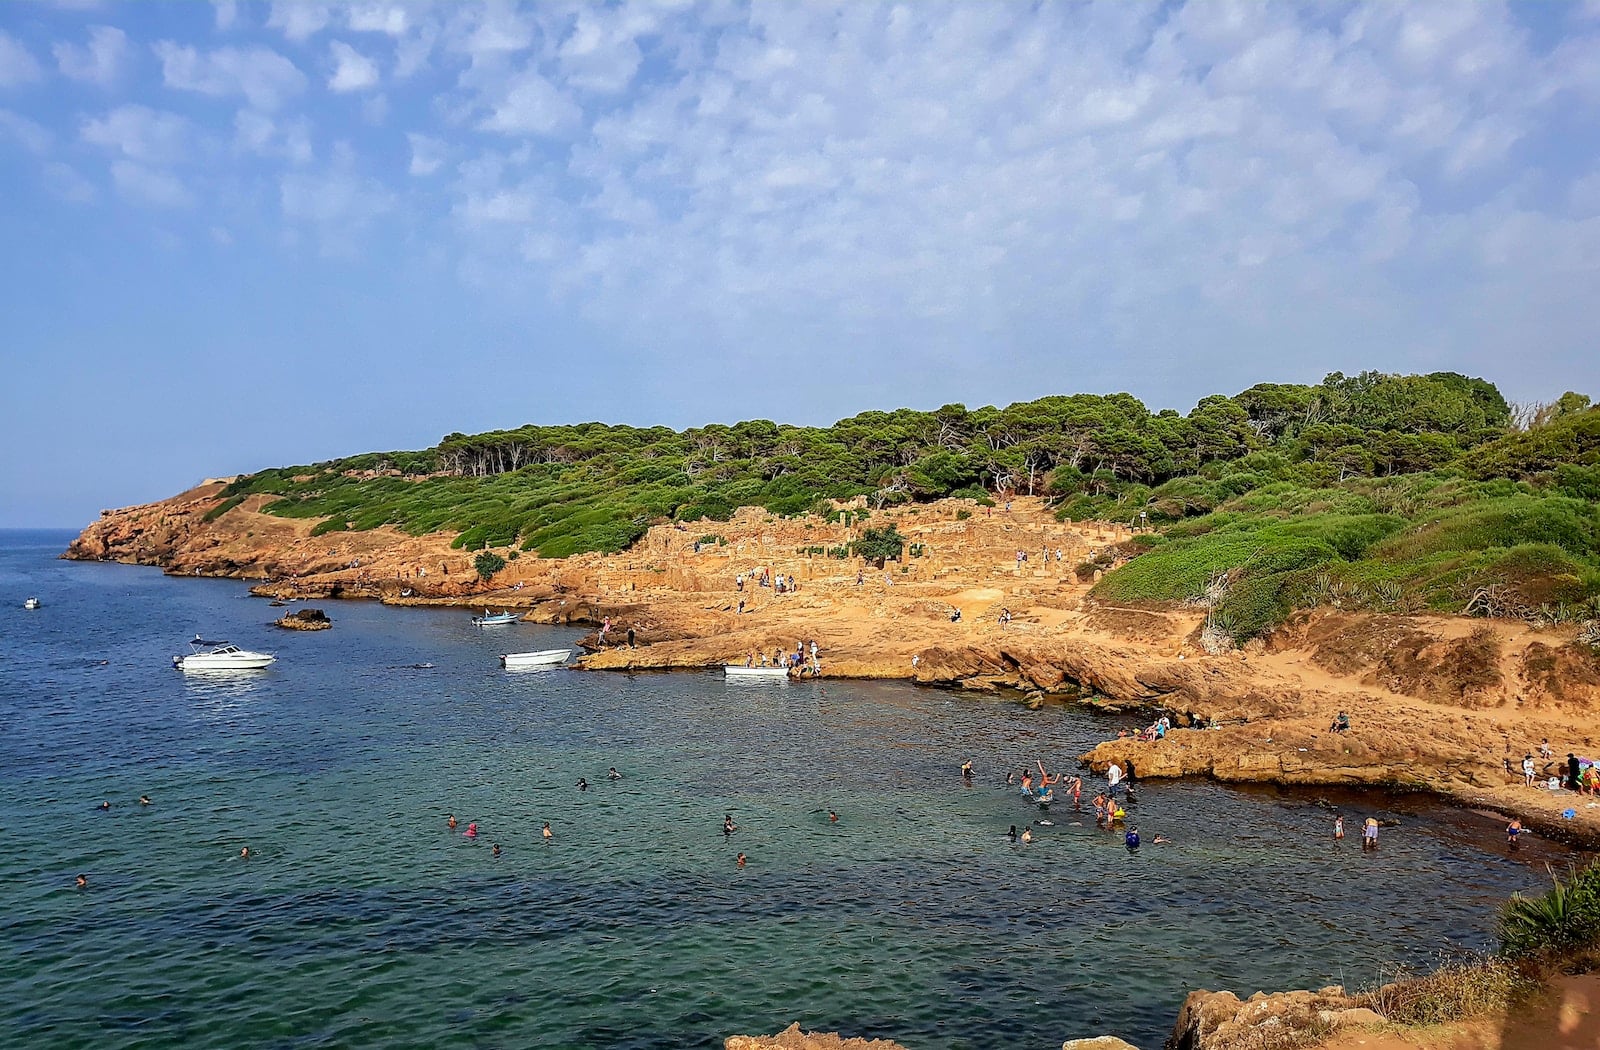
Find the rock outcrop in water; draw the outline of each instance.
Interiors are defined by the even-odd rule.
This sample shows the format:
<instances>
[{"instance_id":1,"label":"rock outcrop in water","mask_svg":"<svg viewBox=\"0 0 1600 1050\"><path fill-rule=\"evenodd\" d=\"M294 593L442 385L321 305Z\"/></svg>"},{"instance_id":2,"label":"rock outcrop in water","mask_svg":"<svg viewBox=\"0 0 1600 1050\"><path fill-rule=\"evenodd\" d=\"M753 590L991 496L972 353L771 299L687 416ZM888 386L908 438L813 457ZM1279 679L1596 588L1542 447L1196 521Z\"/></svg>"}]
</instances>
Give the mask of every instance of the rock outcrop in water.
<instances>
[{"instance_id":1,"label":"rock outcrop in water","mask_svg":"<svg viewBox=\"0 0 1600 1050\"><path fill-rule=\"evenodd\" d=\"M274 622L275 626L289 630L308 631L326 630L332 626L332 622L322 609L309 608L287 613Z\"/></svg>"},{"instance_id":2,"label":"rock outcrop in water","mask_svg":"<svg viewBox=\"0 0 1600 1050\"><path fill-rule=\"evenodd\" d=\"M1294 991L1271 994L1258 993L1243 1001L1231 992L1196 991L1189 994L1181 1008L1174 1030L1165 1043L1165 1050L1257 1050L1265 1046L1309 1046L1341 1026L1385 1024L1385 1018L1346 995L1342 986L1332 986L1316 991Z\"/></svg>"},{"instance_id":3,"label":"rock outcrop in water","mask_svg":"<svg viewBox=\"0 0 1600 1050\"><path fill-rule=\"evenodd\" d=\"M772 1036L754 1036L738 1035L727 1038L724 1044L725 1050L906 1050L898 1044L889 1040L843 1037L835 1033L804 1033L797 1021L782 1032Z\"/></svg>"},{"instance_id":4,"label":"rock outcrop in water","mask_svg":"<svg viewBox=\"0 0 1600 1050\"><path fill-rule=\"evenodd\" d=\"M1010 514L955 500L873 512L873 524L894 524L918 553L883 569L827 555L856 537L851 526L814 517L781 518L747 507L727 522L655 526L627 552L546 560L505 549L508 565L485 582L447 534L410 536L388 528L312 535L316 522L264 514L268 496L223 501L220 480L159 503L105 513L74 541L66 557L158 565L172 573L263 579L258 594L284 598L370 598L403 605L441 604L526 610L528 621L557 624L614 622L609 639L587 638L586 669L704 668L817 641L824 677L894 678L975 691L1020 690L1031 703L1053 700L1091 704L1109 711L1162 708L1179 727L1200 722L1221 728L1177 731L1158 743L1110 740L1085 755L1092 769L1130 760L1140 777L1204 775L1230 781L1391 786L1434 791L1468 804L1515 813L1533 828L1573 840L1600 841L1600 803L1521 786L1520 759L1547 737L1557 756L1600 752L1600 653L1565 629L1450 617L1319 611L1301 614L1245 651L1214 654L1201 644L1202 613L1191 608L1110 606L1091 598L1075 567L1125 558L1126 528L1057 521L1040 500L1016 499ZM762 574L792 578L796 587L781 594L758 583ZM1331 734L1329 724L1340 709L1351 716L1351 732ZM621 644L633 625L636 648Z\"/></svg>"}]
</instances>

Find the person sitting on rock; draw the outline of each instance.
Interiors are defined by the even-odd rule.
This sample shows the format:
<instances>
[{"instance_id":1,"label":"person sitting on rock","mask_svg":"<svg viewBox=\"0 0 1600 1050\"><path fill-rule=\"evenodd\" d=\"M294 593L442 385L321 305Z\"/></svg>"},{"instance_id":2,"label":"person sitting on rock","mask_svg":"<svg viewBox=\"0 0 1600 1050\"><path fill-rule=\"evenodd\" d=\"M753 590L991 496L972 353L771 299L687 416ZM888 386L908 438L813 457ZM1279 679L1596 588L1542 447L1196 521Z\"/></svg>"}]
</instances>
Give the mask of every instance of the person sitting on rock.
<instances>
[{"instance_id":1,"label":"person sitting on rock","mask_svg":"<svg viewBox=\"0 0 1600 1050\"><path fill-rule=\"evenodd\" d=\"M1349 717L1345 711L1340 711L1329 728L1331 732L1340 733L1350 730L1350 722Z\"/></svg>"}]
</instances>

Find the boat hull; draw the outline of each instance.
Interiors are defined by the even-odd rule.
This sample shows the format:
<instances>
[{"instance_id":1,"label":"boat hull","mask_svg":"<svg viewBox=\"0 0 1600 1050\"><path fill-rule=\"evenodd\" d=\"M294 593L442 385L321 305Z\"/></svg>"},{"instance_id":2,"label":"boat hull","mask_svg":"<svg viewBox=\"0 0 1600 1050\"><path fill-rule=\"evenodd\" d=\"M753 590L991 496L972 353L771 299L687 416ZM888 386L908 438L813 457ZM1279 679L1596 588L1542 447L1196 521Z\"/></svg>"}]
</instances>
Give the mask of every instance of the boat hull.
<instances>
[{"instance_id":1,"label":"boat hull","mask_svg":"<svg viewBox=\"0 0 1600 1050\"><path fill-rule=\"evenodd\" d=\"M773 681L786 680L789 676L788 668L778 667L748 667L733 665L724 665L723 669L726 679L734 679L756 681Z\"/></svg>"},{"instance_id":2,"label":"boat hull","mask_svg":"<svg viewBox=\"0 0 1600 1050\"><path fill-rule=\"evenodd\" d=\"M176 659L175 664L181 670L187 672L196 672L254 670L264 669L275 661L277 657L267 654L240 652L226 655L194 654Z\"/></svg>"},{"instance_id":3,"label":"boat hull","mask_svg":"<svg viewBox=\"0 0 1600 1050\"><path fill-rule=\"evenodd\" d=\"M509 670L554 667L563 666L571 655L571 649L560 649L523 653L503 654L500 659L503 666Z\"/></svg>"}]
</instances>

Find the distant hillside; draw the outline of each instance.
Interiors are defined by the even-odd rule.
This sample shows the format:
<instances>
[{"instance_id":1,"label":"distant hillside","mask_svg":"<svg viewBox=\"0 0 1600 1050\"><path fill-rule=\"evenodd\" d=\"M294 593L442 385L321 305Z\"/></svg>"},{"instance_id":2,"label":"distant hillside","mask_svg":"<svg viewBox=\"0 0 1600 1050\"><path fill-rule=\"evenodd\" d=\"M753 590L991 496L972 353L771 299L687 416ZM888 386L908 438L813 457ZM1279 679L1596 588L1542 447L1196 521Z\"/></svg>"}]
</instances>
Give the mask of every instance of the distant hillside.
<instances>
[{"instance_id":1,"label":"distant hillside","mask_svg":"<svg viewBox=\"0 0 1600 1050\"><path fill-rule=\"evenodd\" d=\"M958 495L986 502L1014 493L1048 496L1064 519L1100 518L1153 526L1136 541L1146 553L1104 578L1095 593L1122 601L1208 601L1222 630L1246 638L1300 606L1323 604L1398 609L1426 607L1560 618L1596 615L1600 596L1600 411L1572 392L1549 404L1513 409L1491 383L1451 373L1334 375L1315 385L1259 384L1235 396L1207 396L1186 416L1169 409L1153 413L1130 394L1054 396L1001 408L871 411L819 429L760 420L684 430L601 425L533 426L475 435L451 434L430 450L361 455L314 465L271 469L233 480L213 515L222 515L251 493L277 494L268 513L319 520L318 533L393 525L411 533L455 532L457 548L515 547L547 557L627 548L655 521L725 520L739 505L759 505L777 514L830 513L830 500L865 496L872 507Z\"/></svg>"}]
</instances>

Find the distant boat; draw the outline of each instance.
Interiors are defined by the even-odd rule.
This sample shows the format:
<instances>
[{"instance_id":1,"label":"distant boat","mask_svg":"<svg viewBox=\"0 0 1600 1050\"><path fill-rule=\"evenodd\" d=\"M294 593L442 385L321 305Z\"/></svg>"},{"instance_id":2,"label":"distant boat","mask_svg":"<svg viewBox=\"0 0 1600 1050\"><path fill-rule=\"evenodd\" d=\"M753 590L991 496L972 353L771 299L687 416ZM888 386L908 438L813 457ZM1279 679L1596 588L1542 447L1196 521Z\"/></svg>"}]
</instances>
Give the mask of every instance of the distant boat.
<instances>
[{"instance_id":1,"label":"distant boat","mask_svg":"<svg viewBox=\"0 0 1600 1050\"><path fill-rule=\"evenodd\" d=\"M571 655L571 649L555 649L531 652L506 654L501 656L501 664L508 670L515 670L537 668L551 668L564 665Z\"/></svg>"},{"instance_id":2,"label":"distant boat","mask_svg":"<svg viewBox=\"0 0 1600 1050\"><path fill-rule=\"evenodd\" d=\"M472 617L472 622L479 626L487 626L508 625L518 622L523 614L504 611L497 614L492 614L485 608L484 615Z\"/></svg>"},{"instance_id":3,"label":"distant boat","mask_svg":"<svg viewBox=\"0 0 1600 1050\"><path fill-rule=\"evenodd\" d=\"M175 668L185 671L212 671L255 670L265 668L276 660L274 655L243 650L227 641L208 641L198 636L190 642L191 654L172 657Z\"/></svg>"},{"instance_id":4,"label":"distant boat","mask_svg":"<svg viewBox=\"0 0 1600 1050\"><path fill-rule=\"evenodd\" d=\"M781 666L756 666L724 665L723 670L727 679L776 680L787 679L789 675L789 669Z\"/></svg>"},{"instance_id":5,"label":"distant boat","mask_svg":"<svg viewBox=\"0 0 1600 1050\"><path fill-rule=\"evenodd\" d=\"M33 610L40 608L42 603L40 601L37 597L28 597L23 604L24 609Z\"/></svg>"}]
</instances>

